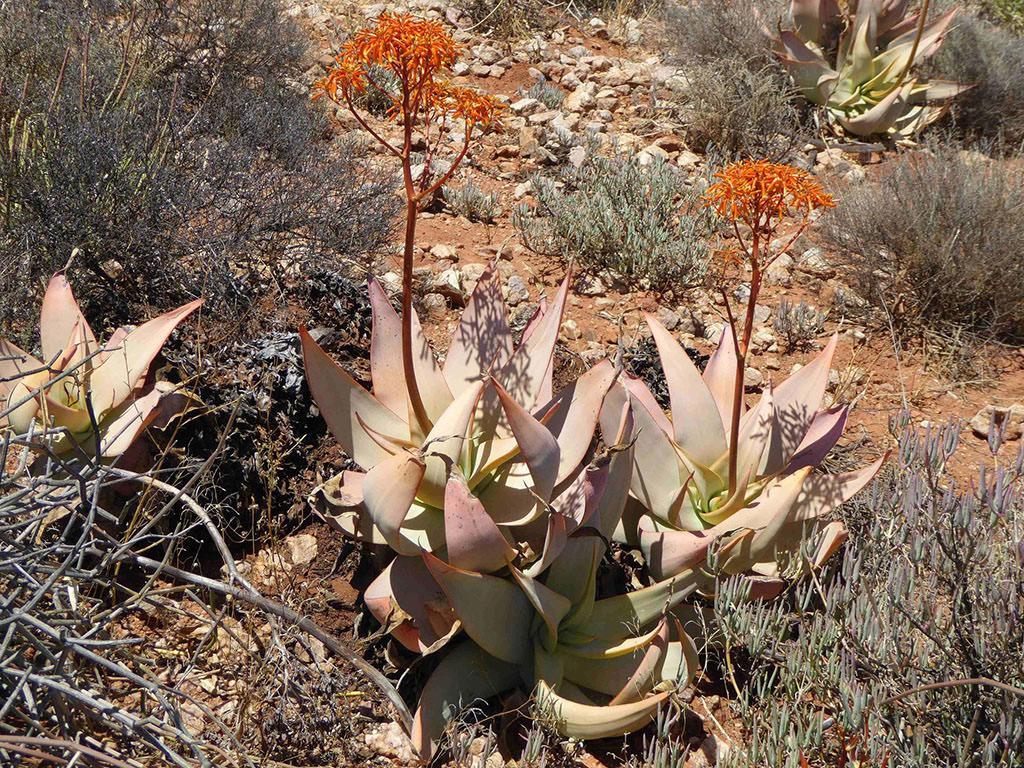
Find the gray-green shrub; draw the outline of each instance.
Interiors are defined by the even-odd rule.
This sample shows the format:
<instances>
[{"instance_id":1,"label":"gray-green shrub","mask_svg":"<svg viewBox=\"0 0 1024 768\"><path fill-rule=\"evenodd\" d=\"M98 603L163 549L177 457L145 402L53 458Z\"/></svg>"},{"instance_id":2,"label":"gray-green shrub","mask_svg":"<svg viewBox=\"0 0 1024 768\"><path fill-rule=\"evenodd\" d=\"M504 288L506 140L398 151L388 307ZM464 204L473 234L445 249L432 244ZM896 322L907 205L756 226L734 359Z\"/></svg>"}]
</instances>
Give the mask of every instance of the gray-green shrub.
<instances>
[{"instance_id":1,"label":"gray-green shrub","mask_svg":"<svg viewBox=\"0 0 1024 768\"><path fill-rule=\"evenodd\" d=\"M709 233L708 219L698 204L698 191L686 185L678 170L657 158L645 166L638 156L609 158L594 157L575 170L565 172L564 181L556 181L537 173L532 178L536 207L521 206L513 213L513 222L528 249L574 261L585 272L594 273L609 270L628 283L662 289L678 289L700 282L706 271L709 249L703 238Z\"/></svg>"},{"instance_id":2,"label":"gray-green shrub","mask_svg":"<svg viewBox=\"0 0 1024 768\"><path fill-rule=\"evenodd\" d=\"M724 764L730 768L798 768L802 757L812 766L864 765L915 768L949 765L1010 768L1024 762L1024 562L1024 450L1008 460L984 467L968 483L955 481L946 467L957 448L961 425L956 423L920 432L902 414L891 422L899 448L881 477L845 509L852 539L826 570L803 582L783 601L746 603L741 582L733 582L716 598L718 625L734 662L746 653L747 680L733 680L740 691L737 704L749 733Z\"/></svg>"}]
</instances>

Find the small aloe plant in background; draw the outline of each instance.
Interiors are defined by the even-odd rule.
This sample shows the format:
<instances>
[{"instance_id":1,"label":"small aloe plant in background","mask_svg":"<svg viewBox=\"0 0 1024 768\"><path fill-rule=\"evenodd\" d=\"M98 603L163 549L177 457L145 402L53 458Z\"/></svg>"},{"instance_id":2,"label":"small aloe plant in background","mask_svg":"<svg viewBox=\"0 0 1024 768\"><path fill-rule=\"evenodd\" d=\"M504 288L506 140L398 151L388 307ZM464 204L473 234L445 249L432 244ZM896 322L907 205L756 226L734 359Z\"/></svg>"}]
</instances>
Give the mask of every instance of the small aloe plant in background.
<instances>
[{"instance_id":1,"label":"small aloe plant in background","mask_svg":"<svg viewBox=\"0 0 1024 768\"><path fill-rule=\"evenodd\" d=\"M128 451L142 431L158 417L167 418L181 409L186 399L175 395L175 388L150 376L150 365L174 329L203 303L199 299L153 319L133 329L126 327L118 328L106 343L99 343L81 311L64 274L57 274L50 280L43 299L40 318L41 360L0 338L0 413L7 411L3 421L18 434L35 432L57 453L77 450L106 459L115 459Z\"/></svg>"},{"instance_id":2,"label":"small aloe plant in background","mask_svg":"<svg viewBox=\"0 0 1024 768\"><path fill-rule=\"evenodd\" d=\"M751 288L744 322L737 328L726 298L730 321L702 376L670 333L654 317L647 318L660 354L670 395L671 417L664 413L642 381L627 376L610 392L609 403L631 402L638 431L630 507L617 534L630 543L640 545L655 578L664 578L704 564L712 544L720 545L718 563L726 573L754 572L764 595L781 588L777 558L799 552L807 524L823 516L862 488L881 466L882 459L864 469L841 475L811 474L840 438L848 415L845 407L820 410L837 341L834 336L816 358L774 389L767 387L756 406L748 410L743 400L745 367L763 271L806 229L812 212L833 205L832 198L807 174L790 167L761 161L747 161L729 166L709 190L704 201L733 223L742 252L740 260L751 269ZM824 527L813 565L823 560L845 540L845 528L837 522ZM795 214L801 222L784 247L773 252L771 245L781 222Z\"/></svg>"},{"instance_id":3,"label":"small aloe plant in background","mask_svg":"<svg viewBox=\"0 0 1024 768\"><path fill-rule=\"evenodd\" d=\"M898 138L909 138L944 114L948 100L972 86L948 81L928 80L910 71L938 49L958 9L953 8L930 23L925 23L930 2L926 0L917 14L908 16L909 0L792 0L789 6L795 29L780 31L774 48L804 97L812 103L826 107L829 115L848 133L862 137L888 134Z\"/></svg>"}]
</instances>

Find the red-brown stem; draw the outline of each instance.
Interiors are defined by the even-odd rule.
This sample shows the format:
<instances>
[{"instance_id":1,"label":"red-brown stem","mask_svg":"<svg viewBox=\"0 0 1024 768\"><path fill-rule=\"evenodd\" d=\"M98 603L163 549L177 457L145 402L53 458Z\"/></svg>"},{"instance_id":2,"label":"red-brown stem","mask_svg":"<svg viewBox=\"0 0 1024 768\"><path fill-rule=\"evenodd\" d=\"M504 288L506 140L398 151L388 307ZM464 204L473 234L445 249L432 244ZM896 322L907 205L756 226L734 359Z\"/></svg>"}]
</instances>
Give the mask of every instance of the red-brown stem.
<instances>
[{"instance_id":1,"label":"red-brown stem","mask_svg":"<svg viewBox=\"0 0 1024 768\"><path fill-rule=\"evenodd\" d=\"M754 322L754 313L760 287L761 273L759 258L760 234L755 228L753 232L749 258L752 269L750 291L747 301L747 309L741 339L737 339L736 328L732 326L732 331L737 357L730 430L729 455L729 496L733 494L737 487L737 461L739 429L744 390L745 364Z\"/></svg>"},{"instance_id":2,"label":"red-brown stem","mask_svg":"<svg viewBox=\"0 0 1024 768\"><path fill-rule=\"evenodd\" d=\"M415 373L414 352L412 345L412 283L414 247L419 198L416 192L411 170L411 153L413 122L414 117L409 111L409 88L403 87L403 112L404 144L401 156L407 204L405 240L403 260L402 309L402 345L403 367L414 418L419 424L425 435L432 426L423 403ZM424 167L424 175L428 171Z\"/></svg>"}]
</instances>

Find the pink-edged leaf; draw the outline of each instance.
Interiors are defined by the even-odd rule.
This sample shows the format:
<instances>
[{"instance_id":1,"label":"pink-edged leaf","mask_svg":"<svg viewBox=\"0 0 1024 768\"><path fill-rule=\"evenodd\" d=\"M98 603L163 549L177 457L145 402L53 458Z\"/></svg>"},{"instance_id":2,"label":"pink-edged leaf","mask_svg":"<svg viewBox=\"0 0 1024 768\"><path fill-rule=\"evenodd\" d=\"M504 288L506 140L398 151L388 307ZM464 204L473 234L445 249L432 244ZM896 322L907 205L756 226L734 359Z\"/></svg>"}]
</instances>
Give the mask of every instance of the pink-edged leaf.
<instances>
[{"instance_id":1,"label":"pink-edged leaf","mask_svg":"<svg viewBox=\"0 0 1024 768\"><path fill-rule=\"evenodd\" d=\"M165 394L155 387L141 397L133 399L118 415L103 425L99 454L106 458L112 458L123 454L140 434L156 417L156 410Z\"/></svg>"},{"instance_id":2,"label":"pink-edged leaf","mask_svg":"<svg viewBox=\"0 0 1024 768\"><path fill-rule=\"evenodd\" d=\"M662 703L673 691L667 691L645 698L640 701L612 706L582 703L555 693L544 680L540 680L535 695L537 703L541 710L551 712L555 729L563 736L582 739L606 738L630 733L647 725L655 716ZM570 689L567 684L559 689Z\"/></svg>"},{"instance_id":3,"label":"pink-edged leaf","mask_svg":"<svg viewBox=\"0 0 1024 768\"><path fill-rule=\"evenodd\" d=\"M32 427L33 423L40 415L40 398L30 396L35 387L30 387L23 381L15 381L9 388L9 394L6 400L2 402L0 413L6 412L0 421L0 427L6 421L16 434L26 434Z\"/></svg>"},{"instance_id":4,"label":"pink-edged leaf","mask_svg":"<svg viewBox=\"0 0 1024 768\"><path fill-rule=\"evenodd\" d=\"M421 653L449 634L455 622L454 614L443 591L424 564L421 557L409 557L398 555L369 586L362 597L373 615L383 626L391 628L391 633L400 643L413 652Z\"/></svg>"},{"instance_id":5,"label":"pink-edged leaf","mask_svg":"<svg viewBox=\"0 0 1024 768\"><path fill-rule=\"evenodd\" d=\"M417 493L424 474L424 464L419 458L407 453L399 453L372 467L364 476L362 488L365 508L376 526L390 546L399 554L412 555L418 554L419 548L402 536L402 527Z\"/></svg>"},{"instance_id":6,"label":"pink-edged leaf","mask_svg":"<svg viewBox=\"0 0 1024 768\"><path fill-rule=\"evenodd\" d=\"M550 381L554 351L564 312L570 279L567 275L550 305L531 332L514 352L506 364L497 370L494 377L511 394L514 399L530 411L550 400Z\"/></svg>"},{"instance_id":7,"label":"pink-edged leaf","mask_svg":"<svg viewBox=\"0 0 1024 768\"><path fill-rule=\"evenodd\" d=\"M443 589L469 637L492 656L513 664L522 664L528 661L531 648L530 628L535 609L520 587L507 579L463 570L451 566L425 551L422 556L428 569Z\"/></svg>"},{"instance_id":8,"label":"pink-edged leaf","mask_svg":"<svg viewBox=\"0 0 1024 768\"><path fill-rule=\"evenodd\" d=\"M888 457L888 452L873 463L860 469L838 475L822 474L811 474L804 483L802 491L796 503L798 513L794 519L799 522L819 518L848 500L865 487L881 468Z\"/></svg>"},{"instance_id":9,"label":"pink-edged leaf","mask_svg":"<svg viewBox=\"0 0 1024 768\"><path fill-rule=\"evenodd\" d=\"M485 375L504 366L511 356L513 348L506 307L501 291L496 268L492 263L481 275L454 334L444 362L443 374L453 394L457 395L470 384Z\"/></svg>"},{"instance_id":10,"label":"pink-edged leaf","mask_svg":"<svg viewBox=\"0 0 1024 768\"><path fill-rule=\"evenodd\" d=\"M716 402L696 367L682 348L665 327L653 316L645 315L657 346L670 396L674 441L686 450L688 454L701 463L710 466L727 451L726 435Z\"/></svg>"},{"instance_id":11,"label":"pink-edged leaf","mask_svg":"<svg viewBox=\"0 0 1024 768\"><path fill-rule=\"evenodd\" d=\"M461 473L454 470L448 479L445 496L444 512L445 534L448 561L454 566L464 570L488 573L504 567L515 557L516 551L508 542L492 519L488 516L481 502L471 494Z\"/></svg>"},{"instance_id":12,"label":"pink-edged leaf","mask_svg":"<svg viewBox=\"0 0 1024 768\"><path fill-rule=\"evenodd\" d=\"M561 483L578 471L591 445L605 396L617 373L609 360L603 360L562 390L552 404L554 411L550 419L545 419L546 428L555 435L560 450L559 463L556 475L556 484Z\"/></svg>"},{"instance_id":13,"label":"pink-edged leaf","mask_svg":"<svg viewBox=\"0 0 1024 768\"><path fill-rule=\"evenodd\" d=\"M819 567L838 550L849 537L849 533L845 525L840 521L832 521L824 526L819 534L818 547L815 553L811 565L814 569Z\"/></svg>"},{"instance_id":14,"label":"pink-edged leaf","mask_svg":"<svg viewBox=\"0 0 1024 768\"><path fill-rule=\"evenodd\" d=\"M4 400L13 388L15 382L25 377L32 376L34 381L38 380L29 390L41 385L47 380L46 366L43 362L6 340L0 338L0 401ZM7 406L6 402L0 402L0 412Z\"/></svg>"},{"instance_id":15,"label":"pink-edged leaf","mask_svg":"<svg viewBox=\"0 0 1024 768\"><path fill-rule=\"evenodd\" d=\"M888 132L907 107L907 99L911 93L914 86L914 80L899 88L895 89L884 98L864 113L851 117L837 115L838 122L850 133L859 136L864 137Z\"/></svg>"},{"instance_id":16,"label":"pink-edged leaf","mask_svg":"<svg viewBox=\"0 0 1024 768\"><path fill-rule=\"evenodd\" d=\"M613 697L608 704L612 706L639 701L646 696L657 683L661 681L659 670L669 639L669 623L667 618L662 620L657 628L655 637L651 640L639 661L634 672L622 687Z\"/></svg>"},{"instance_id":17,"label":"pink-edged leaf","mask_svg":"<svg viewBox=\"0 0 1024 768\"><path fill-rule=\"evenodd\" d=\"M558 642L558 629L560 624L573 607L569 600L535 579L513 567L511 571L516 582L521 588L534 609L544 622L549 636L546 647L555 648Z\"/></svg>"},{"instance_id":18,"label":"pink-edged leaf","mask_svg":"<svg viewBox=\"0 0 1024 768\"><path fill-rule=\"evenodd\" d=\"M841 437L845 428L849 410L847 406L838 406L817 414L808 429L803 441L798 447L793 457L784 468L788 473L807 466L817 467L826 457Z\"/></svg>"},{"instance_id":19,"label":"pink-edged leaf","mask_svg":"<svg viewBox=\"0 0 1024 768\"><path fill-rule=\"evenodd\" d=\"M653 578L660 581L672 577L687 570L700 567L706 561L708 550L717 536L704 531L640 531L640 545Z\"/></svg>"},{"instance_id":20,"label":"pink-edged leaf","mask_svg":"<svg viewBox=\"0 0 1024 768\"><path fill-rule=\"evenodd\" d=\"M568 537L567 530L568 526L566 518L562 513L552 512L547 517L547 528L541 557L533 563L525 570L526 574L532 577L536 577L543 573L560 554L565 547Z\"/></svg>"},{"instance_id":21,"label":"pink-edged leaf","mask_svg":"<svg viewBox=\"0 0 1024 768\"><path fill-rule=\"evenodd\" d=\"M397 414L410 414L409 421L413 421L402 355L402 323L377 280L370 280L369 291L373 316L373 333L371 341L371 376L375 397ZM423 334L418 317L414 310L411 321L412 330L413 366L420 395L430 424L422 425L414 424L414 431L421 436L429 431L431 424L437 420L449 405L453 398L435 357Z\"/></svg>"},{"instance_id":22,"label":"pink-edged leaf","mask_svg":"<svg viewBox=\"0 0 1024 768\"><path fill-rule=\"evenodd\" d=\"M116 348L105 345L104 349L108 353L100 364L93 370L90 382L91 394L94 409L100 414L120 405L140 384L147 374L150 364L175 328L187 317L202 305L203 300L197 300L159 316L128 332Z\"/></svg>"},{"instance_id":23,"label":"pink-edged leaf","mask_svg":"<svg viewBox=\"0 0 1024 768\"><path fill-rule=\"evenodd\" d=\"M654 424L671 439L673 435L673 427L668 417L657 402L653 394L644 382L640 379L628 374L624 374L619 377L622 384L630 395L631 400L635 400L645 408Z\"/></svg>"},{"instance_id":24,"label":"pink-edged leaf","mask_svg":"<svg viewBox=\"0 0 1024 768\"><path fill-rule=\"evenodd\" d=\"M680 461L668 435L658 426L650 411L635 398L631 398L636 434L634 445L634 469L631 485L632 494L653 514L667 520L674 503L678 500L678 493L683 484ZM625 389L619 385L609 391L609 400L614 408L618 399L625 396Z\"/></svg>"},{"instance_id":25,"label":"pink-edged leaf","mask_svg":"<svg viewBox=\"0 0 1024 768\"><path fill-rule=\"evenodd\" d=\"M703 379L715 402L722 421L724 433L728 436L731 424L737 364L737 360L732 330L726 325L718 345L710 357L704 371ZM745 408L741 397L740 408L741 416L744 412Z\"/></svg>"},{"instance_id":26,"label":"pink-edged leaf","mask_svg":"<svg viewBox=\"0 0 1024 768\"><path fill-rule=\"evenodd\" d=\"M97 348L96 339L80 309L65 275L57 272L50 280L44 295L40 316L40 330L42 354L48 364L60 357L65 351L74 334L82 347L78 350L78 359L82 359Z\"/></svg>"},{"instance_id":27,"label":"pink-edged leaf","mask_svg":"<svg viewBox=\"0 0 1024 768\"><path fill-rule=\"evenodd\" d=\"M466 642L458 645L443 659L424 686L414 718L411 738L414 750L424 763L429 762L440 744L450 722L464 710L488 698L517 686L521 682L517 668L493 657L472 643Z\"/></svg>"},{"instance_id":28,"label":"pink-edged leaf","mask_svg":"<svg viewBox=\"0 0 1024 768\"><path fill-rule=\"evenodd\" d=\"M775 474L784 468L804 440L810 426L817 415L827 387L829 374L838 341L838 335L833 335L825 347L813 360L802 367L775 388L773 393L774 419L770 444L762 470L766 474Z\"/></svg>"},{"instance_id":29,"label":"pink-edged leaf","mask_svg":"<svg viewBox=\"0 0 1024 768\"><path fill-rule=\"evenodd\" d=\"M549 500L558 477L560 461L560 450L558 442L546 426L536 419L508 392L495 381L495 386L503 409L512 431L519 445L520 452L534 481L533 492L543 500Z\"/></svg>"},{"instance_id":30,"label":"pink-edged leaf","mask_svg":"<svg viewBox=\"0 0 1024 768\"><path fill-rule=\"evenodd\" d=\"M810 471L809 467L770 482L756 500L709 530L710 535L717 537L731 537L732 541L721 550L719 559L720 565L725 572L733 574L747 571L757 563L775 560L780 533L785 526L797 520L797 500Z\"/></svg>"},{"instance_id":31,"label":"pink-edged leaf","mask_svg":"<svg viewBox=\"0 0 1024 768\"><path fill-rule=\"evenodd\" d=\"M400 441L409 442L409 428L404 418L391 411L353 380L313 339L305 328L299 329L307 380L312 394L331 432L346 453L362 468L368 469L392 457L392 453L386 450L360 427L357 421L357 415L376 433L390 436Z\"/></svg>"}]
</instances>

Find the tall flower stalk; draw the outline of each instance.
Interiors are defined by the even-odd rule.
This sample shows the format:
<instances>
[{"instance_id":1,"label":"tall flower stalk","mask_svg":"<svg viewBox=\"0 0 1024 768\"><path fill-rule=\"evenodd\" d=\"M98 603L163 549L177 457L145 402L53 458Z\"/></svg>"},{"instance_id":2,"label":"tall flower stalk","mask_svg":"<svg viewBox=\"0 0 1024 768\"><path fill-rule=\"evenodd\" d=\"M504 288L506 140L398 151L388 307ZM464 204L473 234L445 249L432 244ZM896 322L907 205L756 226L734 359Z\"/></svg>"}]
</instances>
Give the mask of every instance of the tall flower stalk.
<instances>
[{"instance_id":1,"label":"tall flower stalk","mask_svg":"<svg viewBox=\"0 0 1024 768\"><path fill-rule=\"evenodd\" d=\"M755 309L765 271L780 255L788 250L809 225L812 211L835 206L835 201L808 173L784 164L749 160L732 164L714 177L720 180L709 188L704 198L704 205L717 211L719 215L731 221L742 256L751 269L750 288L743 325L739 335L727 296L723 294L737 360L730 429L729 488L733 492L737 483L737 451L746 362L754 323ZM799 225L780 249L773 246L780 226L785 220L799 218Z\"/></svg>"},{"instance_id":2,"label":"tall flower stalk","mask_svg":"<svg viewBox=\"0 0 1024 768\"><path fill-rule=\"evenodd\" d=\"M420 205L449 179L467 154L472 140L496 119L501 104L493 97L470 88L454 86L442 78L455 61L460 48L439 22L421 19L405 14L383 13L372 26L355 33L346 41L334 65L316 88L316 97L324 96L349 110L364 129L401 162L406 202L406 213L402 294L402 355L405 377L408 382L411 414L425 434L433 425L425 407L414 372L412 293L412 275L416 225ZM356 107L355 97L372 89L391 102L385 118L402 127L401 143L396 145L372 127ZM432 180L431 166L445 142L460 123L463 130L461 146L449 168L437 180ZM414 132L419 129L425 148L422 174L413 173ZM393 90L385 87L370 74L374 67L391 72L398 86Z\"/></svg>"}]
</instances>

